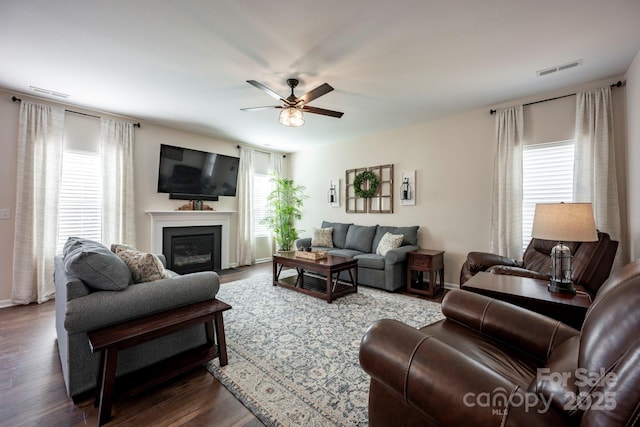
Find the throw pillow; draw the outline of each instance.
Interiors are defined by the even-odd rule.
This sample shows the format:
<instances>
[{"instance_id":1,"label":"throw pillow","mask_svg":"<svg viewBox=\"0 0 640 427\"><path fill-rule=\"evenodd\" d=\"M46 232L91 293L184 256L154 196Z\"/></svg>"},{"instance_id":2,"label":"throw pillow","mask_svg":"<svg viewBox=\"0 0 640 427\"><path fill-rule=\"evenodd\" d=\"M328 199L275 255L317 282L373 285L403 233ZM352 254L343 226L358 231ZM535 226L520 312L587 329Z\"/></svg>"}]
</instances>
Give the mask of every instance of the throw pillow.
<instances>
[{"instance_id":1,"label":"throw pillow","mask_svg":"<svg viewBox=\"0 0 640 427\"><path fill-rule=\"evenodd\" d=\"M118 248L116 254L123 261L129 269L133 277L134 283L139 283L148 282L171 277L168 271L166 271L162 262L156 255L142 252L132 249Z\"/></svg>"},{"instance_id":2,"label":"throw pillow","mask_svg":"<svg viewBox=\"0 0 640 427\"><path fill-rule=\"evenodd\" d=\"M388 251L397 248L401 246L403 241L404 236L402 234L396 235L386 232L383 236L378 245L376 252L379 255L385 256Z\"/></svg>"},{"instance_id":3,"label":"throw pillow","mask_svg":"<svg viewBox=\"0 0 640 427\"><path fill-rule=\"evenodd\" d=\"M377 227L378 226L367 226L351 225L348 230L344 248L356 250L365 253L371 253L372 249L372 243Z\"/></svg>"},{"instance_id":4,"label":"throw pillow","mask_svg":"<svg viewBox=\"0 0 640 427\"><path fill-rule=\"evenodd\" d=\"M110 245L112 246L110 247L112 252L117 254L118 249L126 249L138 251L137 250L135 247L129 245L123 244L114 244L116 243Z\"/></svg>"},{"instance_id":5,"label":"throw pillow","mask_svg":"<svg viewBox=\"0 0 640 427\"><path fill-rule=\"evenodd\" d=\"M332 248L333 246L332 233L333 235L333 227L327 228L313 228L313 236L311 241L311 245L317 247L325 247Z\"/></svg>"},{"instance_id":6,"label":"throw pillow","mask_svg":"<svg viewBox=\"0 0 640 427\"><path fill-rule=\"evenodd\" d=\"M67 272L81 280L89 287L100 290L115 291L124 290L130 282L131 278L131 274L125 263L108 249L97 242L85 241L84 244L76 245L74 250L68 250L64 258L64 265Z\"/></svg>"}]
</instances>

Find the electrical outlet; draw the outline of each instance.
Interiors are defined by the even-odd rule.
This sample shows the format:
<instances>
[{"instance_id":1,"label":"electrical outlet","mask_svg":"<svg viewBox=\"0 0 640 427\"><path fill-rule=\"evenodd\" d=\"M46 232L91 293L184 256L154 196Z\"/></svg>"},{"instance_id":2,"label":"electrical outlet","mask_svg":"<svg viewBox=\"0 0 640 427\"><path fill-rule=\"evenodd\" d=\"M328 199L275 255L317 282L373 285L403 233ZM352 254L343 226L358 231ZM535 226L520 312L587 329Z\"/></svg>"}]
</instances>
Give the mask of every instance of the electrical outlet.
<instances>
[{"instance_id":1,"label":"electrical outlet","mask_svg":"<svg viewBox=\"0 0 640 427\"><path fill-rule=\"evenodd\" d=\"M0 219L10 219L10 210L5 208L6 209L0 209Z\"/></svg>"}]
</instances>

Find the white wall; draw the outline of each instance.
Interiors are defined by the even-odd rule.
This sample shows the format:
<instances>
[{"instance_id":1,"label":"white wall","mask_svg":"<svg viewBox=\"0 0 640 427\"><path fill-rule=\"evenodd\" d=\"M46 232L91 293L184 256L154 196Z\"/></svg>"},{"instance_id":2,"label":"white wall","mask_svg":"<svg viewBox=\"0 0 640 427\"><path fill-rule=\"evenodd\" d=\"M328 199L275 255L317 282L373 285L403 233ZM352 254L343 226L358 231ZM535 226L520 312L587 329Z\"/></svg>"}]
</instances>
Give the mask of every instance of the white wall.
<instances>
[{"instance_id":1,"label":"white wall","mask_svg":"<svg viewBox=\"0 0 640 427\"><path fill-rule=\"evenodd\" d=\"M422 248L445 250L445 281L456 286L459 282L459 271L469 251L489 251L493 165L495 149L494 134L494 116L490 115L488 107L481 109L379 134L369 135L356 140L292 154L292 176L296 182L306 186L309 197L305 206L300 227L306 230L306 236L324 220L370 225L374 224L403 226L419 225L419 243ZM389 164L394 164L395 201L393 214L346 214L344 206L344 176L347 169ZM535 143L552 141L572 136L575 118L575 96L524 108L529 124L525 123L525 132ZM614 113L616 117L617 149L623 153L618 153L619 177L625 180L624 141L624 89L614 89ZM401 206L399 202L400 173L409 170L416 170L416 206ZM506 102L500 106L510 106L572 93L613 83L619 79L609 79L537 96L533 98ZM331 208L326 201L329 181L338 176L341 180L340 190L341 208ZM621 189L621 202L626 207L625 194ZM534 122L536 130L530 129Z\"/></svg>"},{"instance_id":2,"label":"white wall","mask_svg":"<svg viewBox=\"0 0 640 427\"><path fill-rule=\"evenodd\" d=\"M627 84L626 89L627 127L627 171L628 175L627 182L628 211L630 258L632 260L640 259L640 167L637 166L640 159L640 50L634 60L626 75Z\"/></svg>"},{"instance_id":3,"label":"white wall","mask_svg":"<svg viewBox=\"0 0 640 427\"><path fill-rule=\"evenodd\" d=\"M11 218L7 220L0 220L0 307L6 305L11 297L11 290L13 263L14 222L16 186L16 168L19 110L19 104L11 102L11 93L0 91L0 153L0 209L6 208L10 209Z\"/></svg>"}]
</instances>

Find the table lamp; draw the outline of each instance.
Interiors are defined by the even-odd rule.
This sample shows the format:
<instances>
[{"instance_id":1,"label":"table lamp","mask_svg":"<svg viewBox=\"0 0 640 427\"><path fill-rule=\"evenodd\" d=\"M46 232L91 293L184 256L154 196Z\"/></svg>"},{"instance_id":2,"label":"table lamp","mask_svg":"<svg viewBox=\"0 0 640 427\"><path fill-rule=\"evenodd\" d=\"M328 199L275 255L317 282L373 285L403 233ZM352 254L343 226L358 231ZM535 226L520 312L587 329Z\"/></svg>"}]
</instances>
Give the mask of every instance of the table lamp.
<instances>
[{"instance_id":1,"label":"table lamp","mask_svg":"<svg viewBox=\"0 0 640 427\"><path fill-rule=\"evenodd\" d=\"M550 255L552 263L550 283L548 287L549 291L574 294L576 293L572 280L571 251L563 242L586 242L598 240L593 212L592 203L549 203L545 204L536 204L532 232L532 237L540 239L557 241L558 243L552 250Z\"/></svg>"}]
</instances>

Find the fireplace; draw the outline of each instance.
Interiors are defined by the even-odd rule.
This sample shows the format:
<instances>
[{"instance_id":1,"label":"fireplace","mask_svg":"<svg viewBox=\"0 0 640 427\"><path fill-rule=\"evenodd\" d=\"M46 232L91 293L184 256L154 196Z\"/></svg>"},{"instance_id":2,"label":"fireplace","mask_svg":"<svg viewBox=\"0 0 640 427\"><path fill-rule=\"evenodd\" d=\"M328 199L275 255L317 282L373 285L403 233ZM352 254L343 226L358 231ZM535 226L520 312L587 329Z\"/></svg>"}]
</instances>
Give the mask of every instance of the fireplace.
<instances>
[{"instance_id":1,"label":"fireplace","mask_svg":"<svg viewBox=\"0 0 640 427\"><path fill-rule=\"evenodd\" d=\"M221 261L221 269L227 269L231 267L229 258L232 251L231 242L231 229L232 219L236 212L234 211L211 210L194 211L172 210L150 210L145 212L151 218L150 225L151 252L159 254L167 252L163 250L164 228L198 227L221 226L221 249L220 253Z\"/></svg>"},{"instance_id":2,"label":"fireplace","mask_svg":"<svg viewBox=\"0 0 640 427\"><path fill-rule=\"evenodd\" d=\"M162 252L166 258L168 268L180 274L185 274L202 271L221 270L221 225L213 226L201 226L163 227Z\"/></svg>"}]
</instances>

